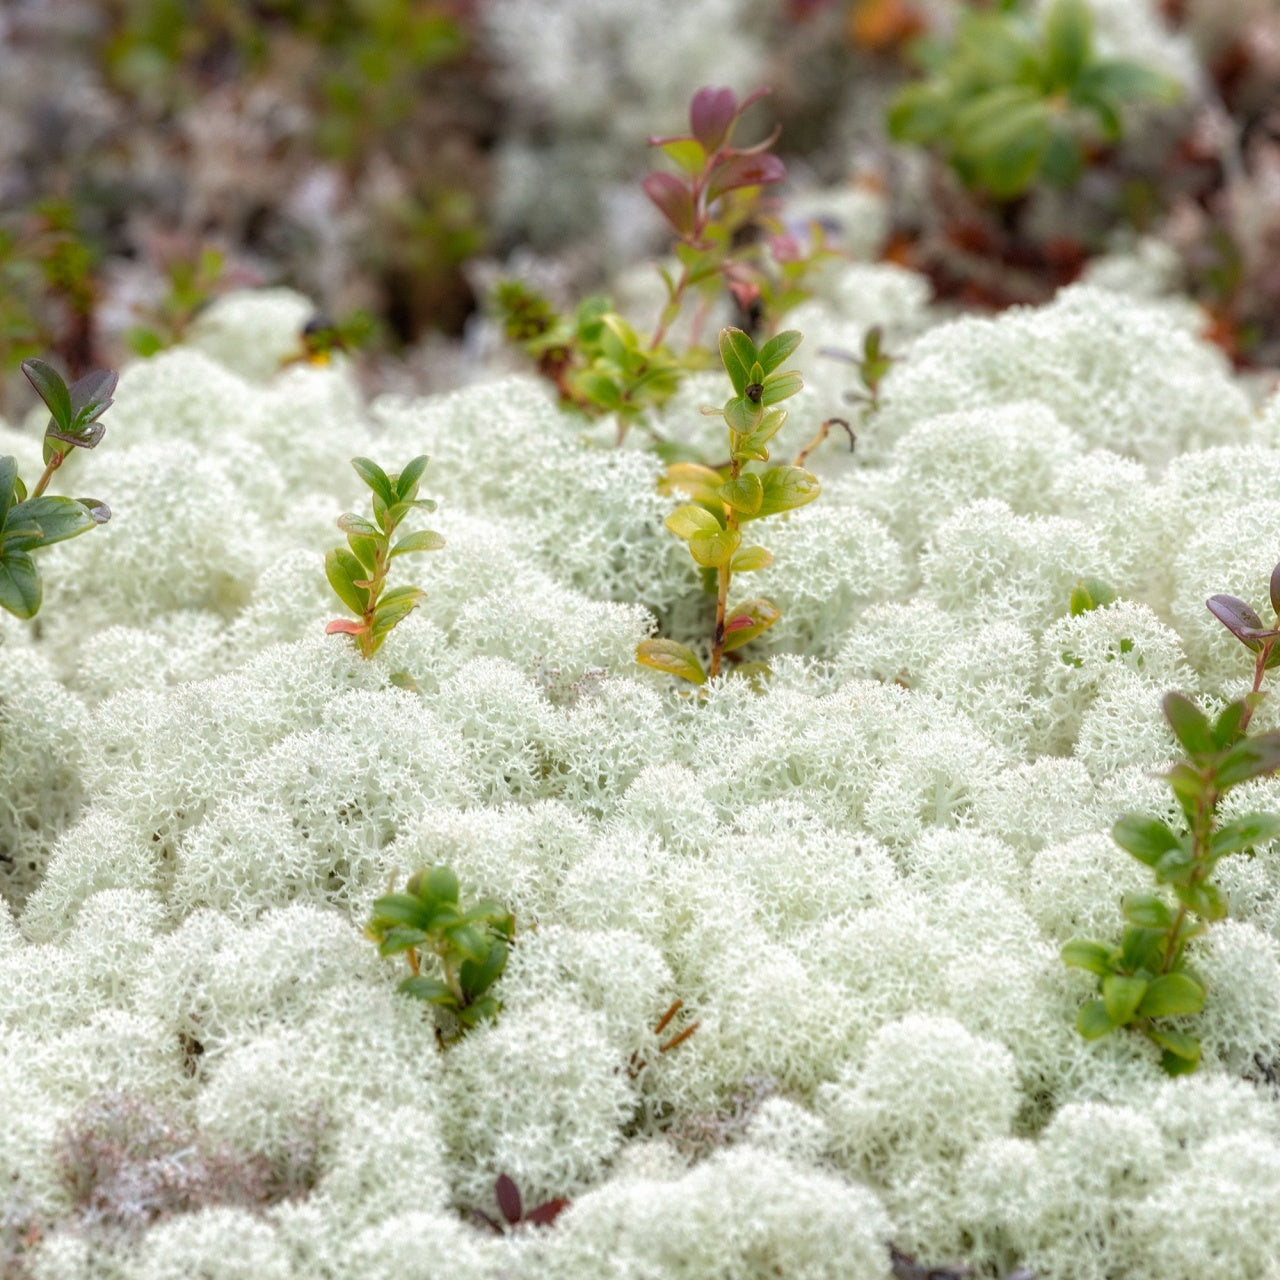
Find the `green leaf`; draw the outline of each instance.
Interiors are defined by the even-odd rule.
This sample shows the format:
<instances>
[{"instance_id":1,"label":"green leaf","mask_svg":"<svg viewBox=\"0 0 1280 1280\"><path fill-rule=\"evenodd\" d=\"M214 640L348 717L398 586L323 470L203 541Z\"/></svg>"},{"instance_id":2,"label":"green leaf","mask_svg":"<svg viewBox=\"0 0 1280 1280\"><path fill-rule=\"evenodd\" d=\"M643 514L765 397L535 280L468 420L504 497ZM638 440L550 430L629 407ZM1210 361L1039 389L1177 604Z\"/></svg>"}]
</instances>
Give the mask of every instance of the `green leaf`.
<instances>
[{"instance_id":1,"label":"green leaf","mask_svg":"<svg viewBox=\"0 0 1280 1280\"><path fill-rule=\"evenodd\" d=\"M397 475L393 481L394 498L398 501L406 501L414 498L421 479L429 460L428 456L421 455L411 460Z\"/></svg>"},{"instance_id":2,"label":"green leaf","mask_svg":"<svg viewBox=\"0 0 1280 1280\"><path fill-rule=\"evenodd\" d=\"M1122 909L1125 920L1142 928L1166 930L1173 924L1174 915L1167 903L1157 895L1125 895L1122 904Z\"/></svg>"},{"instance_id":3,"label":"green leaf","mask_svg":"<svg viewBox=\"0 0 1280 1280\"><path fill-rule=\"evenodd\" d=\"M491 996L482 996L467 1006L456 1010L456 1015L461 1023L468 1028L474 1027L484 1020L495 1017L502 1007L501 1003Z\"/></svg>"},{"instance_id":4,"label":"green leaf","mask_svg":"<svg viewBox=\"0 0 1280 1280\"><path fill-rule=\"evenodd\" d=\"M763 517L798 508L816 499L820 493L820 482L810 471L794 466L782 466L770 469L762 475L763 498L758 516Z\"/></svg>"},{"instance_id":5,"label":"green leaf","mask_svg":"<svg viewBox=\"0 0 1280 1280\"><path fill-rule=\"evenodd\" d=\"M337 525L344 533L372 539L380 539L383 535L379 528L361 517L353 513L345 513L336 520Z\"/></svg>"},{"instance_id":6,"label":"green leaf","mask_svg":"<svg viewBox=\"0 0 1280 1280\"><path fill-rule=\"evenodd\" d=\"M736 394L740 397L744 396L749 382L749 370L758 358L756 348L747 334L740 329L729 327L721 330L719 338L719 348L723 364L734 388Z\"/></svg>"},{"instance_id":7,"label":"green leaf","mask_svg":"<svg viewBox=\"0 0 1280 1280\"><path fill-rule=\"evenodd\" d=\"M69 389L58 372L42 360L32 358L23 361L21 365L22 371L48 408L58 428L65 431L71 427L74 417Z\"/></svg>"},{"instance_id":8,"label":"green leaf","mask_svg":"<svg viewBox=\"0 0 1280 1280\"><path fill-rule=\"evenodd\" d=\"M1213 725L1212 732L1215 744L1220 751L1232 745L1241 735L1241 725L1250 706L1246 699L1240 699L1229 704L1219 715Z\"/></svg>"},{"instance_id":9,"label":"green leaf","mask_svg":"<svg viewBox=\"0 0 1280 1280\"><path fill-rule=\"evenodd\" d=\"M446 929L445 934L451 947L465 958L479 963L487 956L489 943L483 930L465 922L461 922Z\"/></svg>"},{"instance_id":10,"label":"green leaf","mask_svg":"<svg viewBox=\"0 0 1280 1280\"><path fill-rule=\"evenodd\" d=\"M759 512L763 499L763 489L760 477L753 473L746 473L721 485L717 491L717 496L732 508L748 516L754 516Z\"/></svg>"},{"instance_id":11,"label":"green leaf","mask_svg":"<svg viewBox=\"0 0 1280 1280\"><path fill-rule=\"evenodd\" d=\"M486 955L478 961L465 960L459 971L459 980L464 990L474 998L483 995L501 975L505 968L508 956L508 948L505 942L494 938L489 942Z\"/></svg>"},{"instance_id":12,"label":"green leaf","mask_svg":"<svg viewBox=\"0 0 1280 1280\"><path fill-rule=\"evenodd\" d=\"M1188 883L1195 864L1195 858L1191 845L1187 843L1162 854L1153 867L1158 883L1183 884Z\"/></svg>"},{"instance_id":13,"label":"green leaf","mask_svg":"<svg viewBox=\"0 0 1280 1280\"><path fill-rule=\"evenodd\" d=\"M112 397L118 381L118 374L112 370L95 370L85 375L70 386L69 391L72 412L71 433L80 434L113 403ZM92 443L96 444L102 433L98 432L92 439Z\"/></svg>"},{"instance_id":14,"label":"green leaf","mask_svg":"<svg viewBox=\"0 0 1280 1280\"><path fill-rule=\"evenodd\" d=\"M408 892L422 901L433 903L457 903L459 895L459 883L456 875L448 865L434 865L428 868L421 869L412 876L408 883Z\"/></svg>"},{"instance_id":15,"label":"green leaf","mask_svg":"<svg viewBox=\"0 0 1280 1280\"><path fill-rule=\"evenodd\" d=\"M394 926L384 933L379 944L379 954L385 957L420 946L429 940L429 935L421 929L409 926Z\"/></svg>"},{"instance_id":16,"label":"green leaf","mask_svg":"<svg viewBox=\"0 0 1280 1280\"><path fill-rule=\"evenodd\" d=\"M1254 778L1270 775L1280 768L1280 732L1273 731L1244 739L1231 748L1218 764L1215 773L1215 780L1220 791Z\"/></svg>"},{"instance_id":17,"label":"green leaf","mask_svg":"<svg viewBox=\"0 0 1280 1280\"><path fill-rule=\"evenodd\" d=\"M1201 984L1185 973L1174 972L1159 976L1150 982L1137 1008L1137 1015L1143 1017L1158 1017L1198 1014L1204 1006L1205 991Z\"/></svg>"},{"instance_id":18,"label":"green leaf","mask_svg":"<svg viewBox=\"0 0 1280 1280\"><path fill-rule=\"evenodd\" d=\"M1217 746L1208 720L1195 704L1183 695L1172 692L1164 697L1162 705L1165 716L1178 741L1193 759L1198 760L1216 753Z\"/></svg>"},{"instance_id":19,"label":"green leaf","mask_svg":"<svg viewBox=\"0 0 1280 1280\"><path fill-rule=\"evenodd\" d=\"M1149 985L1146 979L1118 974L1110 974L1102 980L1102 994L1107 1016L1115 1026L1127 1025L1132 1019Z\"/></svg>"},{"instance_id":20,"label":"green leaf","mask_svg":"<svg viewBox=\"0 0 1280 1280\"><path fill-rule=\"evenodd\" d=\"M707 676L699 660L689 648L674 641L663 639L648 639L637 645L636 660L639 664L680 677L696 685L705 685Z\"/></svg>"},{"instance_id":21,"label":"green leaf","mask_svg":"<svg viewBox=\"0 0 1280 1280\"><path fill-rule=\"evenodd\" d=\"M896 141L928 145L940 139L945 133L953 112L953 104L948 93L932 82L921 82L901 88L891 99L887 115L887 122L890 134Z\"/></svg>"},{"instance_id":22,"label":"green leaf","mask_svg":"<svg viewBox=\"0 0 1280 1280\"><path fill-rule=\"evenodd\" d=\"M17 459L11 456L0 457L0 529L4 528L9 510L16 497L15 484L18 478Z\"/></svg>"},{"instance_id":23,"label":"green leaf","mask_svg":"<svg viewBox=\"0 0 1280 1280\"><path fill-rule=\"evenodd\" d=\"M707 159L707 154L703 146L695 138L680 137L663 140L659 145L661 150L684 171L691 175L700 175Z\"/></svg>"},{"instance_id":24,"label":"green leaf","mask_svg":"<svg viewBox=\"0 0 1280 1280\"><path fill-rule=\"evenodd\" d=\"M1173 886L1176 897L1189 909L1204 920L1213 921L1224 919L1228 913L1228 904L1226 896L1217 885L1209 882L1191 883L1175 883Z\"/></svg>"},{"instance_id":25,"label":"green leaf","mask_svg":"<svg viewBox=\"0 0 1280 1280\"><path fill-rule=\"evenodd\" d=\"M390 552L390 558L407 553L432 551L440 549L445 545L445 539L439 533L428 530L421 530L407 535L396 542Z\"/></svg>"},{"instance_id":26,"label":"green leaf","mask_svg":"<svg viewBox=\"0 0 1280 1280\"><path fill-rule=\"evenodd\" d=\"M1241 851L1280 838L1280 816L1264 813L1250 813L1225 824L1211 836L1209 849L1211 856L1216 857Z\"/></svg>"},{"instance_id":27,"label":"green leaf","mask_svg":"<svg viewBox=\"0 0 1280 1280\"><path fill-rule=\"evenodd\" d=\"M360 456L351 460L352 467L364 482L382 502L387 507L392 506L397 499L389 478L380 466L369 459Z\"/></svg>"},{"instance_id":28,"label":"green leaf","mask_svg":"<svg viewBox=\"0 0 1280 1280\"><path fill-rule=\"evenodd\" d=\"M398 985L398 991L433 1004L450 1006L456 1003L456 998L450 987L443 981L423 975L415 975L402 980Z\"/></svg>"},{"instance_id":29,"label":"green leaf","mask_svg":"<svg viewBox=\"0 0 1280 1280\"><path fill-rule=\"evenodd\" d=\"M718 568L729 561L741 543L741 532L736 529L732 530L722 529L714 532L696 534L688 540L688 548L693 559L701 566L711 568Z\"/></svg>"},{"instance_id":30,"label":"green leaf","mask_svg":"<svg viewBox=\"0 0 1280 1280\"><path fill-rule=\"evenodd\" d=\"M773 408L766 411L753 431L738 441L735 453L741 459L746 460L753 459L763 461L769 458L769 451L765 446L778 432L787 419L787 414L785 410Z\"/></svg>"},{"instance_id":31,"label":"green leaf","mask_svg":"<svg viewBox=\"0 0 1280 1280\"><path fill-rule=\"evenodd\" d=\"M1093 941L1075 939L1065 944L1062 948L1060 954L1062 961L1069 966L1083 969L1102 977L1111 972L1113 960L1117 954L1116 948Z\"/></svg>"},{"instance_id":32,"label":"green leaf","mask_svg":"<svg viewBox=\"0 0 1280 1280\"><path fill-rule=\"evenodd\" d=\"M760 403L767 408L798 393L804 386L801 373L791 371L769 376L765 381Z\"/></svg>"},{"instance_id":33,"label":"green leaf","mask_svg":"<svg viewBox=\"0 0 1280 1280\"><path fill-rule=\"evenodd\" d=\"M1074 88L1075 94L1112 100L1119 103L1135 102L1145 98L1158 103L1171 103L1177 101L1182 92L1177 80L1139 63L1120 59L1100 59L1092 62L1081 73Z\"/></svg>"},{"instance_id":34,"label":"green leaf","mask_svg":"<svg viewBox=\"0 0 1280 1280\"><path fill-rule=\"evenodd\" d=\"M368 590L353 585L355 581L365 579L366 571L354 554L346 548L336 548L327 553L325 561L326 576L335 592L352 613L362 618L368 606Z\"/></svg>"},{"instance_id":35,"label":"green leaf","mask_svg":"<svg viewBox=\"0 0 1280 1280\"><path fill-rule=\"evenodd\" d=\"M1022 85L1007 85L983 93L956 114L950 129L956 145L955 158L967 183L985 188L998 199L1009 199L1023 193L1031 183L1049 147L1053 130L1049 105L1033 90Z\"/></svg>"},{"instance_id":36,"label":"green leaf","mask_svg":"<svg viewBox=\"0 0 1280 1280\"><path fill-rule=\"evenodd\" d=\"M96 527L96 522L86 508L75 499L45 495L40 497L29 499L10 508L6 524L18 527L37 525L40 531L38 539L25 542L24 550L48 545L74 537Z\"/></svg>"},{"instance_id":37,"label":"green leaf","mask_svg":"<svg viewBox=\"0 0 1280 1280\"><path fill-rule=\"evenodd\" d=\"M1201 1045L1197 1037L1181 1032L1150 1028L1146 1033L1151 1040L1164 1051L1162 1055L1162 1067L1170 1075L1186 1074L1195 1070L1199 1063L1201 1052Z\"/></svg>"},{"instance_id":38,"label":"green leaf","mask_svg":"<svg viewBox=\"0 0 1280 1280\"><path fill-rule=\"evenodd\" d=\"M382 936L390 926L407 926L426 932L430 930L434 923L433 904L425 902L413 893L397 893L377 898L373 905L373 916L370 929Z\"/></svg>"},{"instance_id":39,"label":"green leaf","mask_svg":"<svg viewBox=\"0 0 1280 1280\"><path fill-rule=\"evenodd\" d=\"M1084 0L1055 0L1048 13L1045 23L1045 57L1046 89L1069 89L1076 81L1089 60L1092 46L1093 26L1091 11Z\"/></svg>"},{"instance_id":40,"label":"green leaf","mask_svg":"<svg viewBox=\"0 0 1280 1280\"><path fill-rule=\"evenodd\" d=\"M1071 591L1069 599L1069 609L1071 616L1078 616L1114 602L1117 597L1115 590L1102 580L1090 577L1079 579Z\"/></svg>"},{"instance_id":41,"label":"green leaf","mask_svg":"<svg viewBox=\"0 0 1280 1280\"><path fill-rule=\"evenodd\" d=\"M761 405L752 401L746 397L741 395L726 402L722 411L729 428L739 435L745 436L753 433L762 422L764 411Z\"/></svg>"},{"instance_id":42,"label":"green leaf","mask_svg":"<svg viewBox=\"0 0 1280 1280\"><path fill-rule=\"evenodd\" d=\"M1182 841L1163 820L1133 814L1122 816L1112 827L1113 838L1120 847L1146 865L1154 867L1163 855L1174 849L1182 848Z\"/></svg>"},{"instance_id":43,"label":"green leaf","mask_svg":"<svg viewBox=\"0 0 1280 1280\"><path fill-rule=\"evenodd\" d=\"M733 572L746 572L760 570L766 568L773 563L772 553L760 546L751 546L742 549L735 554L730 563Z\"/></svg>"},{"instance_id":44,"label":"green leaf","mask_svg":"<svg viewBox=\"0 0 1280 1280\"><path fill-rule=\"evenodd\" d=\"M34 561L26 552L19 550L10 550L0 560L0 607L21 619L30 619L38 612L42 597L42 586Z\"/></svg>"},{"instance_id":45,"label":"green leaf","mask_svg":"<svg viewBox=\"0 0 1280 1280\"><path fill-rule=\"evenodd\" d=\"M744 602L726 613L723 651L728 652L743 646L774 625L781 618L781 613L770 601L756 598Z\"/></svg>"},{"instance_id":46,"label":"green leaf","mask_svg":"<svg viewBox=\"0 0 1280 1280\"><path fill-rule=\"evenodd\" d=\"M1120 966L1130 971L1150 970L1158 966L1166 939L1166 932L1162 929L1153 929L1136 926L1128 926L1124 931L1121 944Z\"/></svg>"},{"instance_id":47,"label":"green leaf","mask_svg":"<svg viewBox=\"0 0 1280 1280\"><path fill-rule=\"evenodd\" d=\"M717 517L703 507L693 504L687 504L678 508L669 515L664 522L667 529L686 541L698 535L721 532L723 527Z\"/></svg>"},{"instance_id":48,"label":"green leaf","mask_svg":"<svg viewBox=\"0 0 1280 1280\"><path fill-rule=\"evenodd\" d=\"M765 374L769 374L786 362L801 343L803 336L798 330L787 330L776 335L765 343L759 350L757 358Z\"/></svg>"},{"instance_id":49,"label":"green leaf","mask_svg":"<svg viewBox=\"0 0 1280 1280\"><path fill-rule=\"evenodd\" d=\"M364 572L356 582L369 580L376 571L378 553L385 547L386 539L379 533L372 537L361 536L353 534L348 534L348 543L352 552L363 566Z\"/></svg>"},{"instance_id":50,"label":"green leaf","mask_svg":"<svg viewBox=\"0 0 1280 1280\"><path fill-rule=\"evenodd\" d=\"M1111 1031L1114 1025L1107 1011L1104 1001L1100 999L1092 999L1083 1004L1078 1011L1076 1019L1076 1027L1079 1034L1087 1040L1098 1039Z\"/></svg>"},{"instance_id":51,"label":"green leaf","mask_svg":"<svg viewBox=\"0 0 1280 1280\"><path fill-rule=\"evenodd\" d=\"M659 491L663 493L681 492L698 503L714 503L719 501L717 491L723 479L720 473L704 465L691 462L678 462L668 465L659 486Z\"/></svg>"},{"instance_id":52,"label":"green leaf","mask_svg":"<svg viewBox=\"0 0 1280 1280\"><path fill-rule=\"evenodd\" d=\"M409 587L399 587L385 593L374 610L371 622L372 631L375 638L384 636L413 611L425 597L425 592L417 588Z\"/></svg>"}]
</instances>

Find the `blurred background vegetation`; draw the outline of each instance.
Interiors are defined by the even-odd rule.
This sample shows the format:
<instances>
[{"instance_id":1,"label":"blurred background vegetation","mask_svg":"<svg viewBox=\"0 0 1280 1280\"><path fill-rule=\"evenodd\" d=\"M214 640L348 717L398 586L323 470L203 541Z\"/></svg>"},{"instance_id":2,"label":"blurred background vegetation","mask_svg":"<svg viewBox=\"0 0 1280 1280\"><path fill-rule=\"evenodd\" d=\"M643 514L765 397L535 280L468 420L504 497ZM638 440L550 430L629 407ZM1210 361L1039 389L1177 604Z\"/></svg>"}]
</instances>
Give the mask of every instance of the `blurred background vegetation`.
<instances>
[{"instance_id":1,"label":"blurred background vegetation","mask_svg":"<svg viewBox=\"0 0 1280 1280\"><path fill-rule=\"evenodd\" d=\"M809 186L861 191L885 204L876 255L927 273L940 300L982 309L1042 300L1100 253L1144 239L1164 251L1174 281L1205 306L1206 328L1239 365L1280 365L1280 0L1095 0L1097 50L1145 70L1148 81L1119 83L1117 102L1091 107L1059 69L1033 83L1017 44L1040 47L1053 2L928 0L597 0L0 0L0 412L23 393L13 373L24 356L50 356L74 375L176 342L209 299L246 284L286 285L307 294L362 356L369 379L449 380L431 368L466 357L465 336L481 311L483 283L513 269L553 277L582 291L664 247L661 229L639 192L648 134L680 130L689 96L700 84L769 85L794 192ZM957 153L935 111L943 83L1015 95L1023 123L998 130L1005 161ZM1080 104L1097 116L1047 157L1004 171ZM965 24L990 23L969 49L1015 48L1003 62L965 63Z\"/></svg>"}]
</instances>

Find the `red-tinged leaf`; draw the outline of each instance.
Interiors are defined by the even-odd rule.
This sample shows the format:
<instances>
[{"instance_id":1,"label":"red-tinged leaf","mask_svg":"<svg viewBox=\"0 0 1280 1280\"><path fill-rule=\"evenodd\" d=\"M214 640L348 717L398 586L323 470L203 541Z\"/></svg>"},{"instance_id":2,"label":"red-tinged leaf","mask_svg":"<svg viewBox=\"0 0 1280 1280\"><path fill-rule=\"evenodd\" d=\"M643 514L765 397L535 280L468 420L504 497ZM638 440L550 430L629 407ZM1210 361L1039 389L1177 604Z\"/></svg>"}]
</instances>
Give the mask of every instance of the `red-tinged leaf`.
<instances>
[{"instance_id":1,"label":"red-tinged leaf","mask_svg":"<svg viewBox=\"0 0 1280 1280\"><path fill-rule=\"evenodd\" d=\"M1256 651L1261 648L1261 641L1274 635L1274 630L1266 628L1259 616L1246 602L1228 594L1217 594L1206 600L1206 606L1221 623L1248 647Z\"/></svg>"},{"instance_id":2,"label":"red-tinged leaf","mask_svg":"<svg viewBox=\"0 0 1280 1280\"><path fill-rule=\"evenodd\" d=\"M642 184L644 190L678 235L683 237L691 235L694 229L695 215L693 196L689 188L672 174L657 172L646 176Z\"/></svg>"},{"instance_id":3,"label":"red-tinged leaf","mask_svg":"<svg viewBox=\"0 0 1280 1280\"><path fill-rule=\"evenodd\" d=\"M737 116L740 112L735 93L729 88L702 88L695 93L690 106L690 122L692 134L709 153L715 151L724 143Z\"/></svg>"},{"instance_id":4,"label":"red-tinged leaf","mask_svg":"<svg viewBox=\"0 0 1280 1280\"><path fill-rule=\"evenodd\" d=\"M760 297L761 291L760 285L751 280L732 275L727 275L727 286L737 305L743 312L748 312Z\"/></svg>"},{"instance_id":5,"label":"red-tinged leaf","mask_svg":"<svg viewBox=\"0 0 1280 1280\"><path fill-rule=\"evenodd\" d=\"M707 191L707 201L713 201L730 191L742 188L767 185L783 181L786 177L786 167L777 156L765 154L754 155L734 154L727 157L713 168Z\"/></svg>"},{"instance_id":6,"label":"red-tinged leaf","mask_svg":"<svg viewBox=\"0 0 1280 1280\"><path fill-rule=\"evenodd\" d=\"M525 1220L527 1223L538 1226L550 1226L555 1220L572 1202L566 1198L557 1198L545 1202L531 1211Z\"/></svg>"},{"instance_id":7,"label":"red-tinged leaf","mask_svg":"<svg viewBox=\"0 0 1280 1280\"><path fill-rule=\"evenodd\" d=\"M1272 573L1269 586L1270 600L1274 611L1280 618L1280 564L1277 564Z\"/></svg>"},{"instance_id":8,"label":"red-tinged leaf","mask_svg":"<svg viewBox=\"0 0 1280 1280\"><path fill-rule=\"evenodd\" d=\"M503 1173L498 1176L495 1185L495 1194L499 1208L507 1222L513 1225L518 1224L523 1217L522 1200L519 1190L513 1179Z\"/></svg>"},{"instance_id":9,"label":"red-tinged leaf","mask_svg":"<svg viewBox=\"0 0 1280 1280\"><path fill-rule=\"evenodd\" d=\"M329 622L326 626L326 634L347 634L358 637L368 629L364 624L349 620L339 619Z\"/></svg>"}]
</instances>

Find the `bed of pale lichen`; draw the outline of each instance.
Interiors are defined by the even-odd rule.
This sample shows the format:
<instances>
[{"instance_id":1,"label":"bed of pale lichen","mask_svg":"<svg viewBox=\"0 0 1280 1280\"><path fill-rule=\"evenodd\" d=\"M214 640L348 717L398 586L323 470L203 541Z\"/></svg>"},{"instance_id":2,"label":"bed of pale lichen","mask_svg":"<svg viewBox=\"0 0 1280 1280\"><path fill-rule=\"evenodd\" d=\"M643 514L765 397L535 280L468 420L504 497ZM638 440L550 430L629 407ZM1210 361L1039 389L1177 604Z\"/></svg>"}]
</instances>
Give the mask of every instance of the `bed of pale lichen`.
<instances>
[{"instance_id":1,"label":"bed of pale lichen","mask_svg":"<svg viewBox=\"0 0 1280 1280\"><path fill-rule=\"evenodd\" d=\"M1259 601L1280 543L1280 401L1254 405L1179 305L1081 285L1040 310L945 322L930 312L920 280L892 268L843 265L790 321L806 333L787 451L839 402L849 369L817 355L882 321L899 359L853 456L831 442L815 457L825 493L769 531L776 562L751 585L784 611L767 641L775 674L763 693L729 678L697 698L632 659L651 630L700 643L709 607L655 487L660 464L639 446L606 449L529 377L486 380L446 396L361 403L343 367L277 369L309 304L282 292L234 296L214 306L188 345L125 369L103 444L75 476L115 510L107 528L47 551L40 627L0 626L0 822L5 910L0 916L0 1055L10 1103L0 1110L4 1219L29 1231L14 1257L38 1280L325 1277L888 1277L888 1241L930 1262L964 1259L993 1274L1022 1263L1043 1280L1209 1280L1280 1275L1280 1105L1266 1079L1280 1052L1280 850L1223 867L1233 919L1212 929L1196 960L1209 985L1200 1073L1171 1082L1137 1038L1084 1043L1072 1020L1092 981L1058 960L1066 938L1118 931L1118 899L1146 874L1109 839L1117 814L1166 804L1156 772L1174 753L1158 705L1171 686L1214 699L1246 688L1250 663L1202 604L1216 590ZM516 911L520 938L500 987L502 1016L442 1052L425 1008L394 990L402 971L361 936L374 897L431 861L455 867L467 896L496 896ZM323 625L336 611L321 565L338 514L363 500L348 458L366 453L391 470L421 452L446 549L418 563L428 599L369 663ZM68 1138L103 1124L104 1101L154 1108L197 1142L282 1168L309 1134L299 1192L260 1206L194 1195L181 1213L83 1204ZM471 1225L505 1171L529 1202L571 1197L554 1229L493 1236ZM664 433L711 440L696 405L723 397L710 375L667 408ZM671 1053L657 1054L653 1024L677 996L699 1029ZM1114 585L1116 604L1071 618L1067 596L1081 575ZM12 426L0 443L31 469L39 436ZM1239 804L1275 805L1269 782Z\"/></svg>"}]
</instances>

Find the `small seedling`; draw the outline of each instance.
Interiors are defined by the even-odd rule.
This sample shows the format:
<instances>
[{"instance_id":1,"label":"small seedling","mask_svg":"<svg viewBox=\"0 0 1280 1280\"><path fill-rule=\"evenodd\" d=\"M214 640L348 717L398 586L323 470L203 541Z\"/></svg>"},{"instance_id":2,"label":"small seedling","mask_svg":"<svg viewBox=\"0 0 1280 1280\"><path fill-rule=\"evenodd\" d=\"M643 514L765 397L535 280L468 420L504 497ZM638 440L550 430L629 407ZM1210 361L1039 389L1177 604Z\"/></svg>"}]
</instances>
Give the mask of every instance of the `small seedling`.
<instances>
[{"instance_id":1,"label":"small seedling","mask_svg":"<svg viewBox=\"0 0 1280 1280\"><path fill-rule=\"evenodd\" d=\"M571 1203L567 1198L552 1198L525 1213L522 1196L517 1185L511 1177L504 1173L495 1180L495 1196L500 1212L508 1227L514 1229L526 1226L550 1226L555 1220ZM473 1213L478 1222L485 1224L496 1233L503 1234L506 1228L483 1210L475 1209Z\"/></svg>"},{"instance_id":2,"label":"small seedling","mask_svg":"<svg viewBox=\"0 0 1280 1280\"><path fill-rule=\"evenodd\" d=\"M366 935L378 943L381 956L405 953L412 973L398 985L400 991L450 1011L464 1031L497 1014L502 1005L489 991L504 970L514 931L514 916L495 900L482 900L465 912L460 908L458 878L448 866L435 866L416 872L408 881L406 891L376 899ZM431 953L438 958L443 978L422 973L419 952Z\"/></svg>"},{"instance_id":3,"label":"small seedling","mask_svg":"<svg viewBox=\"0 0 1280 1280\"><path fill-rule=\"evenodd\" d=\"M22 362L23 372L51 412L42 447L45 469L29 495L13 457L0 457L0 606L21 619L30 619L38 612L42 598L42 583L30 552L79 535L111 519L107 505L96 499L45 495L45 488L73 448L94 449L106 431L99 419L110 405L118 374L112 371L96 371L69 386L52 367L40 360L31 359Z\"/></svg>"},{"instance_id":4,"label":"small seedling","mask_svg":"<svg viewBox=\"0 0 1280 1280\"><path fill-rule=\"evenodd\" d=\"M802 390L800 374L780 369L801 342L801 334L794 330L782 332L758 349L744 331L727 327L720 333L720 354L735 393L720 410L704 410L722 415L728 428L730 462L719 470L693 463L676 463L667 469L666 488L682 491L692 500L667 516L666 527L685 541L696 565L715 572L717 601L709 674L691 649L672 640L650 639L637 646L637 662L701 685L720 674L723 656L747 644L776 623L782 614L770 601L757 597L728 608L728 597L734 573L763 569L773 562L771 554L759 545L742 546L744 524L795 509L817 499L821 488L816 477L799 466L774 466L757 473L751 466L769 461L769 443L781 428L788 414L776 404Z\"/></svg>"},{"instance_id":5,"label":"small seedling","mask_svg":"<svg viewBox=\"0 0 1280 1280\"><path fill-rule=\"evenodd\" d=\"M1086 0L1053 0L1040 21L1003 6L997 11L966 10L957 23L953 45L923 45L921 52L927 78L901 90L890 103L888 122L893 138L932 147L942 155L965 185L1002 202L1025 194L1038 178L1066 188L1082 174L1096 139L1112 144L1122 138L1124 108L1141 99L1167 103L1177 97L1177 86L1168 77L1132 61L1100 57L1095 47L1092 12Z\"/></svg>"},{"instance_id":6,"label":"small seedling","mask_svg":"<svg viewBox=\"0 0 1280 1280\"><path fill-rule=\"evenodd\" d=\"M1164 775L1182 813L1181 830L1158 818L1129 814L1112 827L1118 845L1152 870L1162 892L1126 896L1121 907L1127 923L1120 945L1074 939L1062 949L1063 962L1098 975L1100 995L1082 1005L1076 1028L1091 1040L1122 1026L1139 1030L1161 1049L1163 1067L1171 1076L1193 1071L1200 1061L1200 1044L1196 1036L1164 1024L1163 1019L1200 1012L1207 994L1203 983L1187 966L1187 945L1228 913L1227 897L1212 878L1219 859L1280 838L1280 816L1251 812L1219 826L1216 813L1223 797L1239 784L1280 771L1280 731L1247 735L1248 724L1261 698L1261 679L1280 654L1280 625L1268 629L1247 603L1228 595L1214 595L1206 605L1256 656L1252 692L1227 706L1212 723L1187 697L1172 692L1164 698L1164 714L1187 757ZM1271 576L1272 604L1280 624L1280 564Z\"/></svg>"},{"instance_id":7,"label":"small seedling","mask_svg":"<svg viewBox=\"0 0 1280 1280\"><path fill-rule=\"evenodd\" d=\"M445 544L442 535L429 530L412 531L393 542L398 526L413 509L434 511L435 501L416 497L428 457L418 456L397 474L390 476L368 458L354 458L351 465L372 492L373 523L349 512L339 517L337 523L347 536L348 548L335 548L325 556L326 577L340 599L359 620L338 619L327 623L326 634L344 633L354 637L364 658L372 658L390 631L420 603L426 593L418 587L407 586L385 589L391 561L399 555L440 549Z\"/></svg>"}]
</instances>

